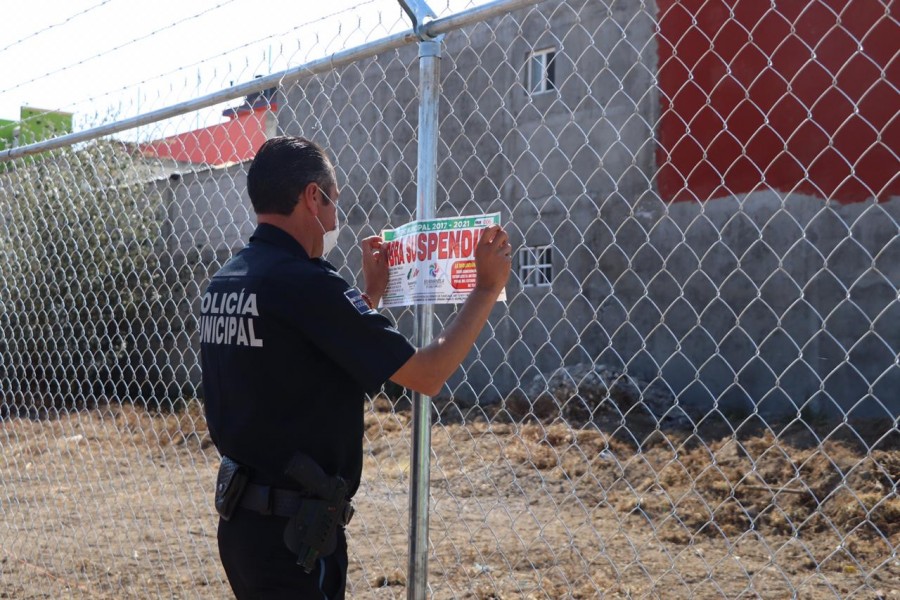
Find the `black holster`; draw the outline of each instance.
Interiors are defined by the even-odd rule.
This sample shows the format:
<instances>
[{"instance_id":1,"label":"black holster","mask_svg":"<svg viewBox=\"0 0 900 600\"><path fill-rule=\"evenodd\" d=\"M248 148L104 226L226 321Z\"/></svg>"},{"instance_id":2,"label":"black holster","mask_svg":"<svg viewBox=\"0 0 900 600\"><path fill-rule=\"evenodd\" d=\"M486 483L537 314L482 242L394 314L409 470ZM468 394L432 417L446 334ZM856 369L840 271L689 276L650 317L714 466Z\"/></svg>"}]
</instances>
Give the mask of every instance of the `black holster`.
<instances>
[{"instance_id":1,"label":"black holster","mask_svg":"<svg viewBox=\"0 0 900 600\"><path fill-rule=\"evenodd\" d=\"M249 480L249 470L226 456L223 456L220 465L217 477L215 496L215 508L222 519L228 522L239 504L242 495Z\"/></svg>"},{"instance_id":2,"label":"black holster","mask_svg":"<svg viewBox=\"0 0 900 600\"><path fill-rule=\"evenodd\" d=\"M287 547L298 556L297 564L307 573L313 570L318 559L329 555L335 551L337 543L337 527L348 524L354 512L347 495L348 487L342 477L330 477L307 455L298 453L291 460L285 472L314 497L302 500L297 512L290 518L284 533L284 541Z\"/></svg>"}]
</instances>

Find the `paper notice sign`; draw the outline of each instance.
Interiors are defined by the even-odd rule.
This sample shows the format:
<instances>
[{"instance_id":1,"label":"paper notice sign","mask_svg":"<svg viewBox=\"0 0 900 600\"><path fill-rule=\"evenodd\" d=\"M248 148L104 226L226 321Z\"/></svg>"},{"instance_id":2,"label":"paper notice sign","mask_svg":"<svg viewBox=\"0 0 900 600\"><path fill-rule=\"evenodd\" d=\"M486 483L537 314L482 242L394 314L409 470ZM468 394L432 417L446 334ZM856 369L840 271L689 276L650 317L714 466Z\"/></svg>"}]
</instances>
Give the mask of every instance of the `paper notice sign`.
<instances>
[{"instance_id":1,"label":"paper notice sign","mask_svg":"<svg viewBox=\"0 0 900 600\"><path fill-rule=\"evenodd\" d=\"M444 218L411 222L396 229L383 231L384 248L389 268L389 282L381 301L381 306L390 307L426 304L454 304L463 302L475 286L476 276L474 251L484 227L500 223L500 212L481 215ZM506 301L506 293L504 289L497 300Z\"/></svg>"}]
</instances>

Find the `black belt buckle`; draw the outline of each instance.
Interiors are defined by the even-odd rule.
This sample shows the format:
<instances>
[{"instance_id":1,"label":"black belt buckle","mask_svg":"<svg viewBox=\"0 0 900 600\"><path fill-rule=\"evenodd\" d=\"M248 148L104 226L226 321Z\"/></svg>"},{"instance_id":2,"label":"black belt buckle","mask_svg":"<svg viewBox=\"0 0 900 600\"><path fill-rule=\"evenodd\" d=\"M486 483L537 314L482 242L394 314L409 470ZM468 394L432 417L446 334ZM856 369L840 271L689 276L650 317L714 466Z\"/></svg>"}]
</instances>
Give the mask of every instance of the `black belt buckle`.
<instances>
[{"instance_id":1,"label":"black belt buckle","mask_svg":"<svg viewBox=\"0 0 900 600\"><path fill-rule=\"evenodd\" d=\"M265 491L264 492L264 500L262 509L259 511L261 515L265 516L269 516L273 514L273 508L274 498L276 491L273 487L269 486L263 486Z\"/></svg>"}]
</instances>

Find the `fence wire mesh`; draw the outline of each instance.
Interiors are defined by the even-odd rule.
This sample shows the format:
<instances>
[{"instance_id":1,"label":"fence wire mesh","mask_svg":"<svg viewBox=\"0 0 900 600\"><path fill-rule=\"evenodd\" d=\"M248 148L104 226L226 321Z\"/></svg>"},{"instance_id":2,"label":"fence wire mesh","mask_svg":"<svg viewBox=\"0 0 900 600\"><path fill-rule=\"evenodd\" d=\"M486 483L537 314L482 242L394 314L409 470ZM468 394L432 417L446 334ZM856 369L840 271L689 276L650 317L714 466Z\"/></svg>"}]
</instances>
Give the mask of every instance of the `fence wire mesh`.
<instances>
[{"instance_id":1,"label":"fence wire mesh","mask_svg":"<svg viewBox=\"0 0 900 600\"><path fill-rule=\"evenodd\" d=\"M900 208L898 174L897 4L884 0L817 0L801 3L730 0L550 0L448 33L442 44L437 216L500 212L518 250L507 294L463 366L433 401L429 590L433 598L760 597L900 598L900 430ZM226 597L230 594L217 558L212 485L218 458L205 429L198 366L198 297L208 277L245 243L255 223L245 191L248 162L261 140L276 134L304 135L325 144L338 166L344 220L334 260L350 282L360 277L358 239L415 219L418 81L415 43L234 101L224 123L199 113L142 127L139 131L0 162L0 598ZM366 404L365 469L350 537L350 597L396 598L406 596L411 431L410 396L390 384ZM267 56L268 64L295 65L334 48L314 37L314 46ZM412 310L390 310L402 332L415 331ZM455 306L437 306L436 332L454 318ZM387 33L387 18L358 36L369 42ZM226 80L250 79L258 67L228 70Z\"/></svg>"}]
</instances>

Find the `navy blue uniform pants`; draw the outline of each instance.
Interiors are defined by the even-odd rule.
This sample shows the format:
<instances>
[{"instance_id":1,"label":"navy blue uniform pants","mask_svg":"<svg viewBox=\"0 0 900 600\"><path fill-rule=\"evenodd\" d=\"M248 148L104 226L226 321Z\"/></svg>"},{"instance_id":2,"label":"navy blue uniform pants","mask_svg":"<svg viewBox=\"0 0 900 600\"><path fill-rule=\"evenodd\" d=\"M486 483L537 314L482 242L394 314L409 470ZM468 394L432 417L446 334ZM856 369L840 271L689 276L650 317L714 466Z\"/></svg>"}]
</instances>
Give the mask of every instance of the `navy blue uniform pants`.
<instances>
[{"instance_id":1,"label":"navy blue uniform pants","mask_svg":"<svg viewBox=\"0 0 900 600\"><path fill-rule=\"evenodd\" d=\"M348 560L346 540L343 529L339 527L337 549L332 555L320 559L315 569L307 575L296 563L298 558L284 545L283 534L288 519L272 516L265 516L239 507L229 522L219 519L218 542L220 557L230 584L238 600L320 600L344 600Z\"/></svg>"}]
</instances>

